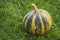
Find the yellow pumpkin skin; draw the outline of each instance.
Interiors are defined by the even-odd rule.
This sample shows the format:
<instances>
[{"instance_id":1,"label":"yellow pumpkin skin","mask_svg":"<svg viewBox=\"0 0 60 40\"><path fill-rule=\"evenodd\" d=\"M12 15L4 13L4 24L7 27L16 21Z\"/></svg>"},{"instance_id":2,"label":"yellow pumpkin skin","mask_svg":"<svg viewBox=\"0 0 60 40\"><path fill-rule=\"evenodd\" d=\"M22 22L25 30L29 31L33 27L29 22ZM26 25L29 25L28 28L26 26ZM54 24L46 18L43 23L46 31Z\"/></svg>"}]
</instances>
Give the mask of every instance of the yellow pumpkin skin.
<instances>
[{"instance_id":1,"label":"yellow pumpkin skin","mask_svg":"<svg viewBox=\"0 0 60 40\"><path fill-rule=\"evenodd\" d=\"M49 13L46 11L42 9L37 9L40 11L35 13L35 10L33 10L27 13L25 16L23 20L23 25L25 30L30 33L35 34L40 34L41 35L47 33L51 28L52 23L52 19Z\"/></svg>"}]
</instances>

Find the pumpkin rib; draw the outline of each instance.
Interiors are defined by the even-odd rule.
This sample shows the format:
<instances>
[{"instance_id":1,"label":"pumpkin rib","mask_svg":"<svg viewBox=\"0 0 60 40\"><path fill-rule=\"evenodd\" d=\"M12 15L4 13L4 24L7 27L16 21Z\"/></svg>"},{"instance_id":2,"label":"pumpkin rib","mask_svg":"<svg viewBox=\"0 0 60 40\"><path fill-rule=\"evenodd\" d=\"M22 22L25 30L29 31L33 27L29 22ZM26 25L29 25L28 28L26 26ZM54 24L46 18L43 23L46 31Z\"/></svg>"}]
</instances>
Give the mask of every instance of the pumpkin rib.
<instances>
[{"instance_id":1,"label":"pumpkin rib","mask_svg":"<svg viewBox=\"0 0 60 40\"><path fill-rule=\"evenodd\" d=\"M36 15L35 13L32 19L31 29L33 35L34 33L35 35L36 26L35 25L35 21Z\"/></svg>"},{"instance_id":2,"label":"pumpkin rib","mask_svg":"<svg viewBox=\"0 0 60 40\"><path fill-rule=\"evenodd\" d=\"M38 33L38 35L41 31L41 29L42 25L40 21L39 14L36 14L35 24L36 26L36 33ZM39 30L40 30L40 31L39 32Z\"/></svg>"},{"instance_id":3,"label":"pumpkin rib","mask_svg":"<svg viewBox=\"0 0 60 40\"><path fill-rule=\"evenodd\" d=\"M50 16L46 16L48 15L44 13L44 15L42 14L47 20L48 24L47 22L48 26L47 32L48 31L50 31L48 30L52 27L50 27L51 23L50 22L51 18L48 17Z\"/></svg>"},{"instance_id":4,"label":"pumpkin rib","mask_svg":"<svg viewBox=\"0 0 60 40\"><path fill-rule=\"evenodd\" d=\"M25 24L25 22L29 15L28 14L24 17L23 22L23 24ZM22 25L24 26L26 25Z\"/></svg>"},{"instance_id":5,"label":"pumpkin rib","mask_svg":"<svg viewBox=\"0 0 60 40\"><path fill-rule=\"evenodd\" d=\"M48 26L47 27L48 23L46 19L43 15L41 15L42 21L44 25L45 33L47 32Z\"/></svg>"},{"instance_id":6,"label":"pumpkin rib","mask_svg":"<svg viewBox=\"0 0 60 40\"><path fill-rule=\"evenodd\" d=\"M29 18L26 24L28 24L26 26L26 30L30 32L31 32L31 27L32 21L34 14L32 14Z\"/></svg>"},{"instance_id":7,"label":"pumpkin rib","mask_svg":"<svg viewBox=\"0 0 60 40\"><path fill-rule=\"evenodd\" d=\"M42 25L41 33L39 34L44 34L45 33L44 30L44 25L42 19L42 18L39 14L40 20L40 21Z\"/></svg>"},{"instance_id":8,"label":"pumpkin rib","mask_svg":"<svg viewBox=\"0 0 60 40\"><path fill-rule=\"evenodd\" d=\"M48 26L47 24L47 30L45 31L48 31L49 27L49 18L50 20L49 16L45 15L47 14L45 13L40 14L43 15L47 21Z\"/></svg>"},{"instance_id":9,"label":"pumpkin rib","mask_svg":"<svg viewBox=\"0 0 60 40\"><path fill-rule=\"evenodd\" d=\"M50 30L52 23L52 19L50 15L48 13L48 12L45 14L49 16L49 28L48 30Z\"/></svg>"},{"instance_id":10,"label":"pumpkin rib","mask_svg":"<svg viewBox=\"0 0 60 40\"><path fill-rule=\"evenodd\" d=\"M52 24L52 20L51 16L47 13L45 14L49 16L49 20L48 21L49 25L48 32L50 29Z\"/></svg>"},{"instance_id":11,"label":"pumpkin rib","mask_svg":"<svg viewBox=\"0 0 60 40\"><path fill-rule=\"evenodd\" d=\"M29 18L32 14L28 16L25 22L25 30L26 28L27 22Z\"/></svg>"}]
</instances>

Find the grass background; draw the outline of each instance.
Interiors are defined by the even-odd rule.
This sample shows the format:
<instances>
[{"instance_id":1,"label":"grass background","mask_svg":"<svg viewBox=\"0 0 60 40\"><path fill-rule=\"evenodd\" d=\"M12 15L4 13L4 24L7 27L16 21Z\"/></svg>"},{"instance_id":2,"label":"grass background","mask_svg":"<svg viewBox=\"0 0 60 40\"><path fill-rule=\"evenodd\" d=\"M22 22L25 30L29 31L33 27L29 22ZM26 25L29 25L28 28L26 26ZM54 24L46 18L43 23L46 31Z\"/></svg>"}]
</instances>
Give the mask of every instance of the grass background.
<instances>
[{"instance_id":1,"label":"grass background","mask_svg":"<svg viewBox=\"0 0 60 40\"><path fill-rule=\"evenodd\" d=\"M60 0L0 0L0 40L60 40L60 15L59 17L60 13ZM30 35L28 34L23 30L22 21L25 15L26 13L27 15L27 12L33 9L32 5L30 4L35 3L36 4L38 8L44 9L48 11L52 17L53 21L52 28L47 34L38 36L37 37L34 35Z\"/></svg>"}]
</instances>

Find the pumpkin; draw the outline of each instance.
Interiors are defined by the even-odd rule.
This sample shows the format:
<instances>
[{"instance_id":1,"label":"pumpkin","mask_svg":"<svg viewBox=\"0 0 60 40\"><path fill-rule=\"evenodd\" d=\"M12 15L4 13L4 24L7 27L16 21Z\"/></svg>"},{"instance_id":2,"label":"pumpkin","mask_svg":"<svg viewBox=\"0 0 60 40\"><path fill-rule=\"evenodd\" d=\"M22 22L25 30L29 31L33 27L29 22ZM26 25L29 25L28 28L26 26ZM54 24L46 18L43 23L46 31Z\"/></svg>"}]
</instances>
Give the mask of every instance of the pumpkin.
<instances>
[{"instance_id":1,"label":"pumpkin","mask_svg":"<svg viewBox=\"0 0 60 40\"><path fill-rule=\"evenodd\" d=\"M34 34L40 34L41 35L47 33L51 28L52 23L52 19L50 15L47 11L42 9L38 9L36 5L34 4L31 5L34 7L34 10L29 11L25 16L23 20L23 24L24 28L26 31L26 32Z\"/></svg>"}]
</instances>

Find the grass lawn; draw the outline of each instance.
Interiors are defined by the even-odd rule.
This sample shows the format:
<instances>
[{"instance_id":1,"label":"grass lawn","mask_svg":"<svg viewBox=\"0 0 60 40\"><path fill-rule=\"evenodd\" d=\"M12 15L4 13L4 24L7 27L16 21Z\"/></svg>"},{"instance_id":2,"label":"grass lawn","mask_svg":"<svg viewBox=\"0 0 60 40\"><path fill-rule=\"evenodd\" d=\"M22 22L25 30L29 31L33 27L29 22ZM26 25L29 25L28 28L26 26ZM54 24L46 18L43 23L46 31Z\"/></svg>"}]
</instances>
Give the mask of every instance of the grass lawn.
<instances>
[{"instance_id":1,"label":"grass lawn","mask_svg":"<svg viewBox=\"0 0 60 40\"><path fill-rule=\"evenodd\" d=\"M60 15L59 17L60 13L60 0L0 0L0 40L60 40ZM37 7L48 11L52 17L53 21L51 30L46 34L45 35L41 35L37 36L30 34L28 34L23 30L22 21L25 15L26 13L27 15L27 12L33 9L32 5L30 4L34 3L38 6Z\"/></svg>"}]
</instances>

